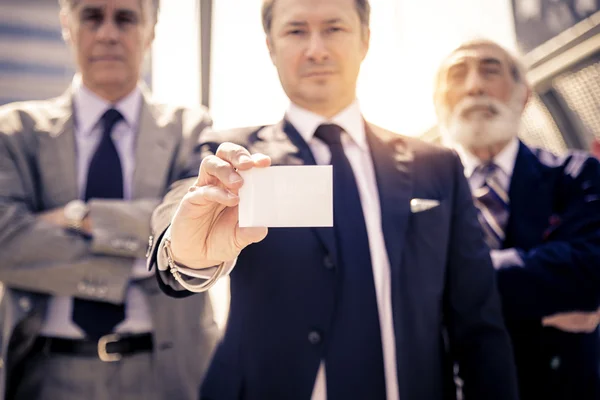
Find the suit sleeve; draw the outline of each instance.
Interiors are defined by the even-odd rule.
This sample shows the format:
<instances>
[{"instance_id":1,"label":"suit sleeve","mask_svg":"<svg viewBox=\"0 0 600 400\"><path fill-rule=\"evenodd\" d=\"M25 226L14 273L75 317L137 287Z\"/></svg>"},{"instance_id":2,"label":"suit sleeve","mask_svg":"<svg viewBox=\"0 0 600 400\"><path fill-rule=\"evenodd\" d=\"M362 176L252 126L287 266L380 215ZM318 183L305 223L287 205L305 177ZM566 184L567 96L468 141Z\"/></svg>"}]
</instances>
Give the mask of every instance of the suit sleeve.
<instances>
[{"instance_id":1,"label":"suit sleeve","mask_svg":"<svg viewBox=\"0 0 600 400\"><path fill-rule=\"evenodd\" d=\"M459 157L455 155L451 169L454 173L453 179L455 183L450 238L448 253L448 262L445 298L446 302L445 311L451 350L459 366L459 373L464 383L465 399L517 399L516 373L511 344L504 324L498 291L496 286L494 269L478 223L469 187Z\"/></svg>"},{"instance_id":2,"label":"suit sleeve","mask_svg":"<svg viewBox=\"0 0 600 400\"><path fill-rule=\"evenodd\" d=\"M180 179L172 185L161 203L154 211L152 215L151 224L153 242L149 251L149 256L147 261L148 269L156 268L156 275L159 285L163 292L170 296L179 298L189 296L195 293L186 290L179 284L165 267L159 268L158 264L161 259L158 255L163 253L162 240L166 232L170 225L171 220L179 204L187 192L188 187L193 185L198 175L201 163L204 157L216 153L220 141L217 132L212 131L208 131L203 134L189 159L189 161L179 177ZM193 283L200 283L202 280L198 278L191 279Z\"/></svg>"},{"instance_id":3,"label":"suit sleeve","mask_svg":"<svg viewBox=\"0 0 600 400\"><path fill-rule=\"evenodd\" d=\"M35 162L36 142L33 133L23 128L17 112L0 115L0 244L0 281L11 287L41 293L79 297L118 303L122 302L132 271L134 257L143 257L147 246L151 214L158 200L147 199L130 202L121 201L99 200L91 202L91 215L93 219L93 238L90 239L39 219L36 214L44 210L40 193L43 189L38 181ZM188 136L196 136L208 125L198 122ZM82 281L88 286L98 285L107 289L100 291L82 291Z\"/></svg>"},{"instance_id":4,"label":"suit sleeve","mask_svg":"<svg viewBox=\"0 0 600 400\"><path fill-rule=\"evenodd\" d=\"M150 222L153 211L161 203L159 198L147 198L129 201L117 200L95 199L89 202L92 227L91 249L94 254L102 255L145 258L151 233ZM212 121L207 111L197 112L195 110L184 110L182 117L183 140L180 146L181 150L177 156L174 167L174 175L171 180L176 179L187 171L192 161L188 158L201 133L212 125Z\"/></svg>"},{"instance_id":5,"label":"suit sleeve","mask_svg":"<svg viewBox=\"0 0 600 400\"><path fill-rule=\"evenodd\" d=\"M506 313L517 318L538 318L557 313L577 310L594 311L600 306L600 166L597 160L589 157L582 162L580 158L574 157L568 162L557 185L555 194L560 213L555 216L557 222L548 228L546 240L542 244L522 253L523 266L512 266L498 271L498 281Z\"/></svg>"},{"instance_id":6,"label":"suit sleeve","mask_svg":"<svg viewBox=\"0 0 600 400\"><path fill-rule=\"evenodd\" d=\"M42 210L33 157L35 144L27 132L7 129L7 115L0 122L0 241L0 279L7 286L40 293L96 298L88 293L82 293L78 287L83 277L88 277L96 282L102 282L109 289L103 296L104 301L122 302L129 271L125 270L124 265L132 265L121 259L107 257L96 261L91 254L90 242L81 236L41 220L35 215Z\"/></svg>"}]
</instances>

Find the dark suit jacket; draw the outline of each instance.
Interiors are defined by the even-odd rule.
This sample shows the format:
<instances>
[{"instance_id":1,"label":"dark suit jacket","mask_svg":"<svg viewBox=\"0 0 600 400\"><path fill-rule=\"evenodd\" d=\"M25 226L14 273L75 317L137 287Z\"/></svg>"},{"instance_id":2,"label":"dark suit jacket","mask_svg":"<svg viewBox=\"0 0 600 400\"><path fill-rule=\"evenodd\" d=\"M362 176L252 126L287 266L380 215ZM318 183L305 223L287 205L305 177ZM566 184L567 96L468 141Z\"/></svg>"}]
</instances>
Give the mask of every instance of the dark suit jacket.
<instances>
[{"instance_id":1,"label":"dark suit jacket","mask_svg":"<svg viewBox=\"0 0 600 400\"><path fill-rule=\"evenodd\" d=\"M96 199L89 202L93 228L92 239L86 238L40 220L35 214L59 207L78 197L72 94L70 89L62 96L51 100L10 104L0 108L0 280L4 284L0 293L0 358L7 361L0 368L0 399L5 395L5 374L16 376L16 369L39 333L45 318L49 295L62 295L122 304L131 278L133 259L145 256L150 230L150 216L169 186L184 170L200 133L212 123L206 109L188 110L155 103L145 91L139 120L140 124L136 142L136 167L133 180L132 201ZM146 297L154 323L154 342L156 346L154 370L161 398L194 399L218 337L209 299L205 294L181 301L163 297L154 277L137 281Z\"/></svg>"},{"instance_id":2,"label":"dark suit jacket","mask_svg":"<svg viewBox=\"0 0 600 400\"><path fill-rule=\"evenodd\" d=\"M458 157L448 150L367 125L367 134L375 169L381 205L383 233L391 267L393 307L399 389L401 399L453 399L452 368L447 343L459 362L467 396L471 399L516 399L516 385L512 351L503 321L491 262L479 228L469 189ZM309 399L311 394L321 359L325 357L329 327L335 312L338 271L334 268L336 251L332 228L271 229L266 239L243 250L231 275L231 306L226 332L213 360L201 391L203 399L233 400L244 399ZM290 124L283 122L277 125L203 135L203 142L199 147L200 158L215 152L220 142L231 141L270 156L274 165L293 165L314 164L314 159L307 144ZM159 207L153 217L153 228L159 235L168 226L170 217L188 182L183 184L179 194ZM411 198L438 199L440 206L418 213L411 213L410 202ZM178 296L178 287L168 279L163 279L173 286L164 291ZM189 171L198 171L198 162ZM321 340L314 340L317 331Z\"/></svg>"},{"instance_id":3,"label":"dark suit jacket","mask_svg":"<svg viewBox=\"0 0 600 400\"><path fill-rule=\"evenodd\" d=\"M599 307L600 289L600 166L597 160L582 153L571 154L565 157L557 157L544 150L531 150L521 142L509 191L511 213L506 232L505 248L513 247L523 251L525 266L498 270L498 281L507 322L515 350L522 399L598 399L598 365L599 361L598 334L572 334L541 326L542 317L560 312L576 310L595 310Z\"/></svg>"}]
</instances>

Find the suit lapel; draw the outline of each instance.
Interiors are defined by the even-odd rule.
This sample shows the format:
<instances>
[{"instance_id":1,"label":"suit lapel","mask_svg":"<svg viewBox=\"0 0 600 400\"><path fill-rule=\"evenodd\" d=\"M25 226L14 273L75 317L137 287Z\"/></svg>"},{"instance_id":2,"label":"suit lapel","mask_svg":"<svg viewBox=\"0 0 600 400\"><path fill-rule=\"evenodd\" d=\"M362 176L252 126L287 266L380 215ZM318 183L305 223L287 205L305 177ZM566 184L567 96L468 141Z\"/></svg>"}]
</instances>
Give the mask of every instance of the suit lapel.
<instances>
[{"instance_id":1,"label":"suit lapel","mask_svg":"<svg viewBox=\"0 0 600 400\"><path fill-rule=\"evenodd\" d=\"M541 238L541 234L531 234L537 230L542 231L548 224L548 217L552 211L552 179L545 179L545 171L543 166L529 148L522 143L520 145L509 189L510 209L510 216L507 226L504 247L513 247L515 242L521 247L530 243L535 244ZM531 242L532 238L536 242Z\"/></svg>"},{"instance_id":2,"label":"suit lapel","mask_svg":"<svg viewBox=\"0 0 600 400\"><path fill-rule=\"evenodd\" d=\"M43 122L38 120L38 125L33 127L34 131L43 133L39 135L39 147L38 160L40 179L44 188L43 207L47 209L61 206L79 197L77 189L77 171L76 148L74 134L74 125L72 96L70 88L65 94L57 99L56 107L48 111L55 114ZM43 125L47 121L47 127Z\"/></svg>"},{"instance_id":3,"label":"suit lapel","mask_svg":"<svg viewBox=\"0 0 600 400\"><path fill-rule=\"evenodd\" d=\"M253 143L253 151L268 154L272 161L272 165L316 165L314 157L309 147L296 129L286 120L282 120L277 124L266 127L257 132L258 141Z\"/></svg>"},{"instance_id":4,"label":"suit lapel","mask_svg":"<svg viewBox=\"0 0 600 400\"><path fill-rule=\"evenodd\" d=\"M170 132L169 129L174 129L165 121L161 120L161 112L153 106L146 91L142 90L143 98L137 135L135 154L135 167L133 181L132 199L149 198L156 198L161 196L165 187L175 144L175 140L178 136L178 132Z\"/></svg>"},{"instance_id":5,"label":"suit lapel","mask_svg":"<svg viewBox=\"0 0 600 400\"><path fill-rule=\"evenodd\" d=\"M258 132L257 136L259 140L253 144L252 151L264 153L270 156L272 161L272 165L316 165L315 159L310 148L299 133L286 119L277 124L266 127ZM320 240L335 264L338 262L337 257L336 245L333 228L321 228L310 228Z\"/></svg>"},{"instance_id":6,"label":"suit lapel","mask_svg":"<svg viewBox=\"0 0 600 400\"><path fill-rule=\"evenodd\" d=\"M412 194L412 168L413 156L405 141L401 136L383 130L370 124L366 124L366 132L374 166L381 208L382 227L393 279L399 278L398 275L401 262L401 255L410 213L410 201Z\"/></svg>"}]
</instances>

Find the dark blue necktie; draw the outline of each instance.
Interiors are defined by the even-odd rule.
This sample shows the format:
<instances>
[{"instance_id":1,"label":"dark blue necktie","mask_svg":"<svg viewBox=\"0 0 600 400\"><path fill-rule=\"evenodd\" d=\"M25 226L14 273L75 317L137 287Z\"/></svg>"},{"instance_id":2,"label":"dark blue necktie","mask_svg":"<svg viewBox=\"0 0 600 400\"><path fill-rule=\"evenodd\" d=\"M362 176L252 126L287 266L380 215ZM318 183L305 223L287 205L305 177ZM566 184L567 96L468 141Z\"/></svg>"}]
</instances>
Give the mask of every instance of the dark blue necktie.
<instances>
[{"instance_id":1,"label":"dark blue necktie","mask_svg":"<svg viewBox=\"0 0 600 400\"><path fill-rule=\"evenodd\" d=\"M343 149L341 139L343 131L338 125L321 125L314 134L327 145L331 152L331 163L333 167L334 227L339 262L338 279L338 296L336 300L336 308L330 336L327 341L325 364L328 399L385 399L386 395L383 356L379 318L368 237L358 189L353 171Z\"/></svg>"},{"instance_id":2,"label":"dark blue necktie","mask_svg":"<svg viewBox=\"0 0 600 400\"><path fill-rule=\"evenodd\" d=\"M108 199L123 199L123 175L119 155L111 136L114 127L123 117L116 109L109 109L102 117L103 134L100 142L91 160L88 171L85 201L95 198ZM103 336L112 332L115 326L125 318L124 304L118 305L74 298L72 320L81 327L89 338L96 340Z\"/></svg>"}]
</instances>

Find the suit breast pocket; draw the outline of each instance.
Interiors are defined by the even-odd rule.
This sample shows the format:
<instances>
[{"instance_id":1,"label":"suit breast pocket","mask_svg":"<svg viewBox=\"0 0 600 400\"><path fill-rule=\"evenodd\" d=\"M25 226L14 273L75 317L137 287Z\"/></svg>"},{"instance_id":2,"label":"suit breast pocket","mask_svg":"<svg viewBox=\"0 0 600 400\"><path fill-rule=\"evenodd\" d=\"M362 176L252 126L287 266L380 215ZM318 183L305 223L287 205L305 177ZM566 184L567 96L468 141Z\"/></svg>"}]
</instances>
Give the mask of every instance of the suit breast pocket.
<instances>
[{"instance_id":1,"label":"suit breast pocket","mask_svg":"<svg viewBox=\"0 0 600 400\"><path fill-rule=\"evenodd\" d=\"M423 311L428 313L439 312L434 308L440 303L443 293L445 282L449 237L449 227L451 219L451 211L449 206L441 200L439 206L411 214L409 218L409 225L407 231L403 254L403 262L405 266L403 279L410 284L407 290L414 291L415 298L424 298L423 307L427 304L431 307Z\"/></svg>"},{"instance_id":2,"label":"suit breast pocket","mask_svg":"<svg viewBox=\"0 0 600 400\"><path fill-rule=\"evenodd\" d=\"M440 201L437 206L418 212L412 212L410 216L407 237L410 247L416 254L421 261L424 258L428 259L432 258L440 261L445 259L449 237L449 231L451 215L446 202Z\"/></svg>"}]
</instances>

